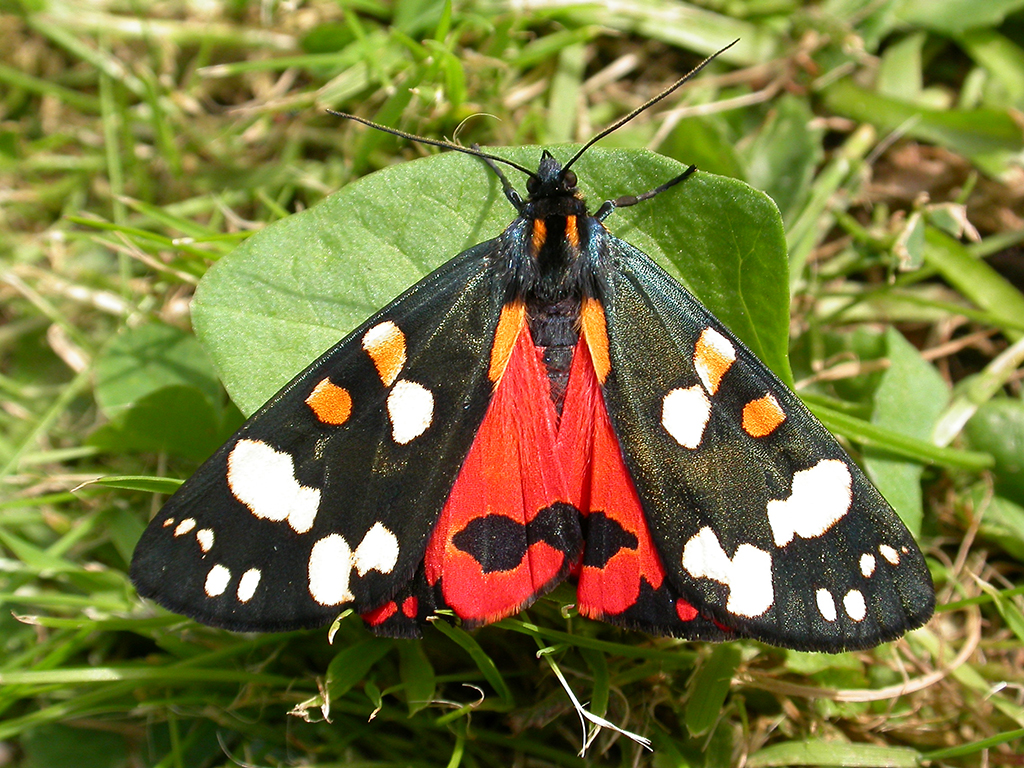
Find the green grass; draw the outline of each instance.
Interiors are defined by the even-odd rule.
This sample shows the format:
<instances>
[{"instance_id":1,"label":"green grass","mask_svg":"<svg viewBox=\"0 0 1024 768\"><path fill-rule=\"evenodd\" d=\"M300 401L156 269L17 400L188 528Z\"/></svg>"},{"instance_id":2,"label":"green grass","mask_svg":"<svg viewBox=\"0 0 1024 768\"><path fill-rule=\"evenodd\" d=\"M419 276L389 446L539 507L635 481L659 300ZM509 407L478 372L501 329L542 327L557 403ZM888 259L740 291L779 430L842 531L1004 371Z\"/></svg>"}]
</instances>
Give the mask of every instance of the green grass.
<instances>
[{"instance_id":1,"label":"green grass","mask_svg":"<svg viewBox=\"0 0 1024 768\"><path fill-rule=\"evenodd\" d=\"M862 0L638 3L612 10L541 0L518 12L501 2L441 2L161 5L43 1L0 6L0 603L0 763L23 766L221 765L560 766L1016 765L1024 748L1024 617L1018 584L1024 563L1024 422L1019 371L1024 361L1024 306L1019 273L1021 127L1024 102L1024 1ZM342 619L330 644L326 631L244 636L206 628L140 603L125 573L134 545L154 510L241 419L221 381L246 412L313 354L300 345L278 351L208 314L201 344L191 332L190 298L207 269L267 224L289 220L245 245L270 276L305 263L313 236L348 232L335 207L361 188L349 187L316 211L290 219L363 175L434 151L339 120L324 108L348 111L418 134L493 147L580 142L655 93L709 53L738 37L740 42L676 97L602 142L607 149L656 149L649 171L695 162L703 173L667 196L608 220L610 228L667 261L685 283L724 313L742 285L715 284L715 265L729 263L720 234L702 228L700 212L735 177L769 193L781 212L790 257L769 285L792 295L788 367L811 406L842 436L917 536L935 577L941 607L928 627L875 651L829 656L789 652L753 643L691 644L616 630L563 612L574 594L564 586L522 614L473 633L439 622L420 643L373 640L354 616ZM365 181L392 220L411 205L418 223L391 232L398 248L415 234L425 254L383 287L369 277L377 252L327 250L336 264L321 323L305 342L325 346L427 268L512 219L479 163L443 158L458 174L398 172L411 180L397 200ZM595 154L591 200L638 191L634 154ZM599 732L581 759L584 733L562 680L593 714L653 741L653 754L610 728ZM274 375L248 380L227 351L253 343ZM784 376L788 361L769 344L763 351Z\"/></svg>"}]
</instances>

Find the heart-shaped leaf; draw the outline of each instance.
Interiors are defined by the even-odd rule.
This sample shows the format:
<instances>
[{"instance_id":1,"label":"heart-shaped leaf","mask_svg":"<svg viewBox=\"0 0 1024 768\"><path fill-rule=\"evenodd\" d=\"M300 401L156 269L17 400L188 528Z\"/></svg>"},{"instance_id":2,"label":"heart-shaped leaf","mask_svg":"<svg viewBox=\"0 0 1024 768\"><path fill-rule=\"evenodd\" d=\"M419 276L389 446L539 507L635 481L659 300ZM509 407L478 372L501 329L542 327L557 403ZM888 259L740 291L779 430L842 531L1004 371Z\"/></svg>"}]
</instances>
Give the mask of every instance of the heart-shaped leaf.
<instances>
[{"instance_id":1,"label":"heart-shaped leaf","mask_svg":"<svg viewBox=\"0 0 1024 768\"><path fill-rule=\"evenodd\" d=\"M499 234L516 216L495 177L480 160L458 153L447 153L390 167L355 182L311 209L287 218L252 237L209 270L196 295L192 320L234 400L245 413L251 413L309 363L392 298L462 250ZM788 273L782 227L777 209L768 197L737 181L698 173L682 184L632 208L617 211L605 221L612 232L649 254L681 281L787 382ZM644 192L680 174L686 166L648 151L591 149L574 167L593 211L606 199ZM535 146L501 150L500 155L531 168L539 161L541 150ZM557 158L568 159L573 148L553 148Z\"/></svg>"}]
</instances>

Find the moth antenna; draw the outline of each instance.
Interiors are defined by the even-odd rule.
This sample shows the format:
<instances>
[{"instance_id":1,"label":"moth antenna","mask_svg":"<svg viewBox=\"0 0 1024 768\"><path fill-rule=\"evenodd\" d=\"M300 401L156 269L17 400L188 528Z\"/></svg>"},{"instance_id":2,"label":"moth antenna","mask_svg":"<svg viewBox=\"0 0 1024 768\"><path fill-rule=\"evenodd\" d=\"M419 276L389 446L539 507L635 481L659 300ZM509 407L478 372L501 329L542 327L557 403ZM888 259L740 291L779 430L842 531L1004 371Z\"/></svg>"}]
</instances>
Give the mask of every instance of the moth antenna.
<instances>
[{"instance_id":1,"label":"moth antenna","mask_svg":"<svg viewBox=\"0 0 1024 768\"><path fill-rule=\"evenodd\" d=\"M739 42L738 38L706 58L673 84L631 112L600 132L589 140L562 168L563 174L592 146L601 139L617 130L643 112L670 95L695 76L712 61Z\"/></svg>"},{"instance_id":2,"label":"moth antenna","mask_svg":"<svg viewBox=\"0 0 1024 768\"><path fill-rule=\"evenodd\" d=\"M445 140L428 138L386 126L352 114L326 109L328 113L339 117L357 122L382 132L422 144L432 145L478 157L514 168L532 178L536 177L536 173L515 162L484 151L459 145Z\"/></svg>"}]
</instances>

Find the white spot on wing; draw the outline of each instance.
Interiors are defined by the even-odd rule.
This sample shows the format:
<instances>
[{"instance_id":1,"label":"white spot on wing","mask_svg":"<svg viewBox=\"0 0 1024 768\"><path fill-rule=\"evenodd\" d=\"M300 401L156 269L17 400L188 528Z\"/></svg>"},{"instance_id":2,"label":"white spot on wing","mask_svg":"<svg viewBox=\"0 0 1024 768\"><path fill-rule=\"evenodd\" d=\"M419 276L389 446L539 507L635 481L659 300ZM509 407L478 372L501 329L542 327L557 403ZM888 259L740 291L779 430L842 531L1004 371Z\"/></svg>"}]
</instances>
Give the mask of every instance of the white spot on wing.
<instances>
[{"instance_id":1,"label":"white spot on wing","mask_svg":"<svg viewBox=\"0 0 1024 768\"><path fill-rule=\"evenodd\" d=\"M224 593L231 578L231 573L229 569L222 565L218 564L213 566L207 575L205 582L205 591L208 597L215 597Z\"/></svg>"},{"instance_id":2,"label":"white spot on wing","mask_svg":"<svg viewBox=\"0 0 1024 768\"><path fill-rule=\"evenodd\" d=\"M243 573L239 581L237 592L237 597L240 602L246 603L253 597L261 579L261 570L253 568Z\"/></svg>"},{"instance_id":3,"label":"white spot on wing","mask_svg":"<svg viewBox=\"0 0 1024 768\"><path fill-rule=\"evenodd\" d=\"M174 518L168 518L163 521L162 526L163 527L168 527L174 524L175 521Z\"/></svg>"},{"instance_id":4,"label":"white spot on wing","mask_svg":"<svg viewBox=\"0 0 1024 768\"><path fill-rule=\"evenodd\" d=\"M396 536L379 522L371 527L353 554L353 565L360 577L365 575L369 570L374 570L384 573L390 573L397 562L399 551L399 545Z\"/></svg>"},{"instance_id":5,"label":"white spot on wing","mask_svg":"<svg viewBox=\"0 0 1024 768\"><path fill-rule=\"evenodd\" d=\"M205 553L209 552L213 545L215 539L213 530L207 528L196 531L196 538L201 550Z\"/></svg>"},{"instance_id":6,"label":"white spot on wing","mask_svg":"<svg viewBox=\"0 0 1024 768\"><path fill-rule=\"evenodd\" d=\"M819 611L824 619L830 622L834 622L837 617L837 612L835 602L831 593L826 589L821 588L816 591L816 600Z\"/></svg>"},{"instance_id":7,"label":"white spot on wing","mask_svg":"<svg viewBox=\"0 0 1024 768\"><path fill-rule=\"evenodd\" d=\"M392 424L392 436L395 442L403 445L408 443L425 432L432 422L434 402L432 393L423 385L403 379L396 382L387 399L387 411Z\"/></svg>"},{"instance_id":8,"label":"white spot on wing","mask_svg":"<svg viewBox=\"0 0 1024 768\"><path fill-rule=\"evenodd\" d=\"M823 535L848 512L852 498L850 470L842 460L820 460L811 468L796 472L793 477L791 495L786 499L768 501L767 514L776 546L781 547L788 545L797 534L803 538L813 538Z\"/></svg>"},{"instance_id":9,"label":"white spot on wing","mask_svg":"<svg viewBox=\"0 0 1024 768\"><path fill-rule=\"evenodd\" d=\"M348 590L352 566L352 553L348 544L340 534L331 534L316 542L312 549L308 564L309 591L313 599L324 606L337 605L353 600L355 596Z\"/></svg>"},{"instance_id":10,"label":"white spot on wing","mask_svg":"<svg viewBox=\"0 0 1024 768\"><path fill-rule=\"evenodd\" d=\"M849 617L858 623L866 617L866 607L863 595L859 590L851 590L846 595L843 600L844 607Z\"/></svg>"},{"instance_id":11,"label":"white spot on wing","mask_svg":"<svg viewBox=\"0 0 1024 768\"><path fill-rule=\"evenodd\" d=\"M885 544L883 544L878 547L880 553L886 561L887 561L892 565L898 565L900 561L900 555L894 548Z\"/></svg>"},{"instance_id":12,"label":"white spot on wing","mask_svg":"<svg viewBox=\"0 0 1024 768\"><path fill-rule=\"evenodd\" d=\"M173 534L175 537L179 537L188 533L196 527L196 521L192 518L186 518L181 521L175 529Z\"/></svg>"},{"instance_id":13,"label":"white spot on wing","mask_svg":"<svg viewBox=\"0 0 1024 768\"><path fill-rule=\"evenodd\" d=\"M771 555L749 544L740 545L731 560L722 548L717 536L710 527L704 527L688 541L683 550L682 565L692 577L712 579L729 587L729 595L726 605L727 610L739 616L756 617L766 612L772 605L774 599Z\"/></svg>"},{"instance_id":14,"label":"white spot on wing","mask_svg":"<svg viewBox=\"0 0 1024 768\"><path fill-rule=\"evenodd\" d=\"M348 543L340 534L331 534L318 541L313 547L308 564L309 590L314 600L323 605L336 605L354 600L354 596L349 588L352 569L361 577L371 570L389 574L396 565L399 554L399 544L396 536L379 522L373 525L353 552Z\"/></svg>"},{"instance_id":15,"label":"white spot on wing","mask_svg":"<svg viewBox=\"0 0 1024 768\"><path fill-rule=\"evenodd\" d=\"M662 424L666 431L682 446L689 449L695 449L699 447L710 416L711 404L704 390L698 384L686 389L676 388L664 395L662 406Z\"/></svg>"},{"instance_id":16,"label":"white spot on wing","mask_svg":"<svg viewBox=\"0 0 1024 768\"><path fill-rule=\"evenodd\" d=\"M238 442L229 454L227 480L232 493L242 503L258 518L278 522L286 520L296 533L307 533L312 527L320 502L320 490L302 485L295 477L293 460L290 454L276 450L268 444L255 440L243 439Z\"/></svg>"},{"instance_id":17,"label":"white spot on wing","mask_svg":"<svg viewBox=\"0 0 1024 768\"><path fill-rule=\"evenodd\" d=\"M866 578L872 576L875 570L876 564L874 556L865 552L860 559L860 568L862 575Z\"/></svg>"}]
</instances>

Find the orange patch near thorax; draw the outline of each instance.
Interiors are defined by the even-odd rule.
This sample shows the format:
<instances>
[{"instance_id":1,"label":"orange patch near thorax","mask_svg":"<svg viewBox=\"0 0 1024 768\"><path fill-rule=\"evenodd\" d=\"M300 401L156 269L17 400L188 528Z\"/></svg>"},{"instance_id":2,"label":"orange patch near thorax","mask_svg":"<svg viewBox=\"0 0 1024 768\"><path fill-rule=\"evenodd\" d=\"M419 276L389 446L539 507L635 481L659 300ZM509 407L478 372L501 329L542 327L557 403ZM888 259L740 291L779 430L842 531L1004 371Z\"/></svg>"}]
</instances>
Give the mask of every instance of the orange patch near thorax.
<instances>
[{"instance_id":1,"label":"orange patch near thorax","mask_svg":"<svg viewBox=\"0 0 1024 768\"><path fill-rule=\"evenodd\" d=\"M586 342L598 383L603 384L607 378L611 366L609 352L609 342L605 314L602 306L598 300L591 298L585 298L581 307L581 318L582 334ZM579 347L576 354L581 353Z\"/></svg>"},{"instance_id":2,"label":"orange patch near thorax","mask_svg":"<svg viewBox=\"0 0 1024 768\"><path fill-rule=\"evenodd\" d=\"M545 220L536 217L533 221L532 246L534 255L538 254L543 246L546 239L547 230Z\"/></svg>"},{"instance_id":3,"label":"orange patch near thorax","mask_svg":"<svg viewBox=\"0 0 1024 768\"><path fill-rule=\"evenodd\" d=\"M488 373L488 377L492 383L497 384L501 378L507 366L518 338L524 326L525 318L525 304L521 299L503 306L491 351L490 363Z\"/></svg>"},{"instance_id":4,"label":"orange patch near thorax","mask_svg":"<svg viewBox=\"0 0 1024 768\"><path fill-rule=\"evenodd\" d=\"M576 216L567 216L565 220L565 238L573 249L578 248L580 242Z\"/></svg>"}]
</instances>

